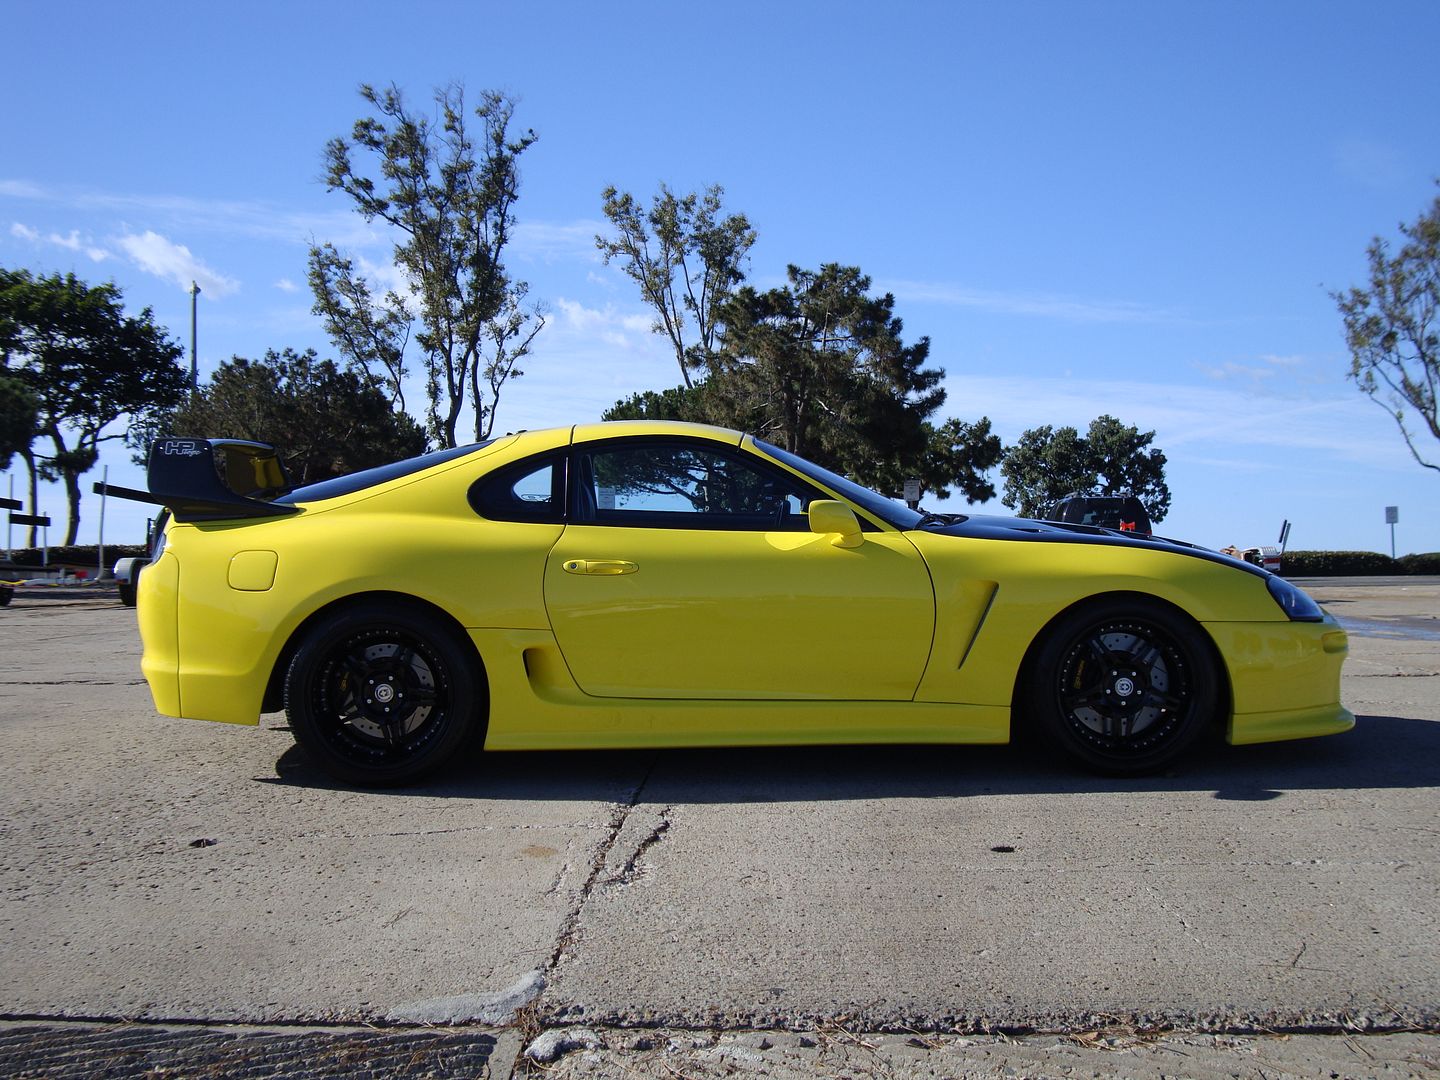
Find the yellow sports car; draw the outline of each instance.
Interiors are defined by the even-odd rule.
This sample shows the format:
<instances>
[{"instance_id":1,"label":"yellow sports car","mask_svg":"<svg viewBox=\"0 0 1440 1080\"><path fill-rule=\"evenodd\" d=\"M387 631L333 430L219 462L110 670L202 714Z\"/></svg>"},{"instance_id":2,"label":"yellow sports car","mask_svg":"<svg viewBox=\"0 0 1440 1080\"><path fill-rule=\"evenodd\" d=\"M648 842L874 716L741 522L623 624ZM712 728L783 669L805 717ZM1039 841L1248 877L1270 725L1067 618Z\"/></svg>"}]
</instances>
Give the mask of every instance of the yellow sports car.
<instances>
[{"instance_id":1,"label":"yellow sports car","mask_svg":"<svg viewBox=\"0 0 1440 1080\"><path fill-rule=\"evenodd\" d=\"M1090 526L913 511L748 434L691 424L632 422L521 432L288 491L273 447L227 440L165 439L152 446L147 491L125 493L169 508L168 522L137 585L144 674L162 714L248 724L283 707L297 740L320 767L349 783L409 783L479 739L487 750L832 743L1004 743L1023 724L1094 769L1127 775L1162 768L1209 730L1239 744L1339 733L1355 722L1337 698L1347 634L1300 589L1252 565L1192 545Z\"/></svg>"}]
</instances>

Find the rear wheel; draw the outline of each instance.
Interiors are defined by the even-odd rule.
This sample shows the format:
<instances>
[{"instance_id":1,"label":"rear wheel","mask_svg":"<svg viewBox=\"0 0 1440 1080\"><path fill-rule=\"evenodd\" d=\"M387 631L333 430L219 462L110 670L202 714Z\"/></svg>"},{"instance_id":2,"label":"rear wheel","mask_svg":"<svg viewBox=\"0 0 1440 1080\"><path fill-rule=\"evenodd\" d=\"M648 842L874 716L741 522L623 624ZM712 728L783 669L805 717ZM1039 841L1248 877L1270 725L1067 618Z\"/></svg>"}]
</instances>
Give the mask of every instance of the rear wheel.
<instances>
[{"instance_id":1,"label":"rear wheel","mask_svg":"<svg viewBox=\"0 0 1440 1080\"><path fill-rule=\"evenodd\" d=\"M1141 598L1116 598L1083 607L1065 615L1051 630L1036 656L1027 695L1029 712L1049 741L1096 771L1116 775L1135 775L1156 771L1177 760L1215 718L1220 695L1217 670L1207 641L1199 627L1158 603Z\"/></svg>"},{"instance_id":2,"label":"rear wheel","mask_svg":"<svg viewBox=\"0 0 1440 1080\"><path fill-rule=\"evenodd\" d=\"M484 696L477 661L467 644L423 614L400 605L375 603L336 612L312 628L295 654L285 680L285 711L296 740L324 771L342 780L366 786L396 785L414 781L452 758L479 721Z\"/></svg>"}]
</instances>

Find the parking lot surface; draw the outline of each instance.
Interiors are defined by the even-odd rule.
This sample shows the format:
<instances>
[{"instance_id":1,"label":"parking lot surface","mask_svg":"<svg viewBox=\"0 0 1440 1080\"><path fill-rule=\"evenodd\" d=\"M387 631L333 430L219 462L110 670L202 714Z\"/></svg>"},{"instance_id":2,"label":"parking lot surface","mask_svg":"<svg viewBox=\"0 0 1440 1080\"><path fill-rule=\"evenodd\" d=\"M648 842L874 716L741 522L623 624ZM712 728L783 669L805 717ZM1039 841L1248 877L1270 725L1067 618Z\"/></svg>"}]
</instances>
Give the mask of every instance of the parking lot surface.
<instances>
[{"instance_id":1,"label":"parking lot surface","mask_svg":"<svg viewBox=\"0 0 1440 1080\"><path fill-rule=\"evenodd\" d=\"M1342 737L1247 748L1207 747L1164 777L1119 781L1083 776L1037 752L1003 747L915 747L483 755L418 788L376 793L336 788L302 758L278 714L249 729L158 717L139 674L134 612L101 595L17 599L0 617L7 667L0 724L0 1013L14 1028L70 1020L80 1044L112 1023L290 1026L457 1024L511 1032L509 1054L542 1028L586 1027L599 1041L561 1058L569 1070L665 1060L666 1040L639 1047L622 1031L709 1032L710 1045L677 1049L704 1076L703 1053L753 1030L824 1033L833 1048L859 1032L922 1033L894 1051L890 1067L926 1074L911 1058L930 1041L988 1032L1064 1032L1074 1053L1111 1053L1074 1037L1097 1032L1289 1032L1364 1062L1326 1032L1391 1032L1360 1044L1371 1064L1341 1075L1404 1075L1433 1063L1440 1015L1440 872L1436 791L1440 784L1440 583L1308 585L1309 589L1353 630L1343 698L1361 722ZM810 1046L735 1044L804 1074ZM486 1033L468 1052L503 1059ZM1010 1051L973 1042L993 1065Z\"/></svg>"}]
</instances>

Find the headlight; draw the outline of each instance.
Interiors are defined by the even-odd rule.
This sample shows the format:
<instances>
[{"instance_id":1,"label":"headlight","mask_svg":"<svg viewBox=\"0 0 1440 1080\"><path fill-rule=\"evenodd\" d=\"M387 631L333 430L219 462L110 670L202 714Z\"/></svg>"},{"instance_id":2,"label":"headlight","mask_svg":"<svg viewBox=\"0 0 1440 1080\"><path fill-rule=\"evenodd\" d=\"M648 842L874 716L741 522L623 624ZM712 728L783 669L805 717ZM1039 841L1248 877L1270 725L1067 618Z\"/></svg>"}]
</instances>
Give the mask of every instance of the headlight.
<instances>
[{"instance_id":1,"label":"headlight","mask_svg":"<svg viewBox=\"0 0 1440 1080\"><path fill-rule=\"evenodd\" d=\"M1279 576L1272 575L1267 578L1267 586L1272 597L1291 621L1323 621L1324 615L1318 604L1302 590Z\"/></svg>"}]
</instances>

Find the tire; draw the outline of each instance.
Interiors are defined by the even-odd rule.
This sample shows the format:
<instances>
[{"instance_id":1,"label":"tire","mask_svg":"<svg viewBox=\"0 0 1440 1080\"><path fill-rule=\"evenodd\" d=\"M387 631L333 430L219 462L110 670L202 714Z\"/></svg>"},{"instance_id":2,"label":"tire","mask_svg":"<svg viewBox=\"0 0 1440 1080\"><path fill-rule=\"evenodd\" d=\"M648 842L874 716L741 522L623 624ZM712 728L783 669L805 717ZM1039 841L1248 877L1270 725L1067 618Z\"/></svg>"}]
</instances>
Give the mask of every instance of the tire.
<instances>
[{"instance_id":1,"label":"tire","mask_svg":"<svg viewBox=\"0 0 1440 1080\"><path fill-rule=\"evenodd\" d=\"M8 607L14 596L14 587L8 585L0 586L0 607Z\"/></svg>"},{"instance_id":2,"label":"tire","mask_svg":"<svg viewBox=\"0 0 1440 1080\"><path fill-rule=\"evenodd\" d=\"M1138 597L1098 601L1065 614L1051 627L1034 658L1027 693L1028 712L1045 740L1094 771L1110 775L1140 775L1157 771L1176 761L1215 720L1220 699L1218 670L1207 638L1197 625L1158 602Z\"/></svg>"},{"instance_id":3,"label":"tire","mask_svg":"<svg viewBox=\"0 0 1440 1080\"><path fill-rule=\"evenodd\" d=\"M399 604L371 603L341 610L323 619L309 631L292 659L284 684L285 711L296 741L320 768L339 780L362 786L391 786L413 782L452 759L479 722L485 696L479 663L468 643L424 613Z\"/></svg>"},{"instance_id":4,"label":"tire","mask_svg":"<svg viewBox=\"0 0 1440 1080\"><path fill-rule=\"evenodd\" d=\"M137 602L136 597L136 584L129 582L119 582L117 585L119 599L122 604L127 607L135 607Z\"/></svg>"}]
</instances>

